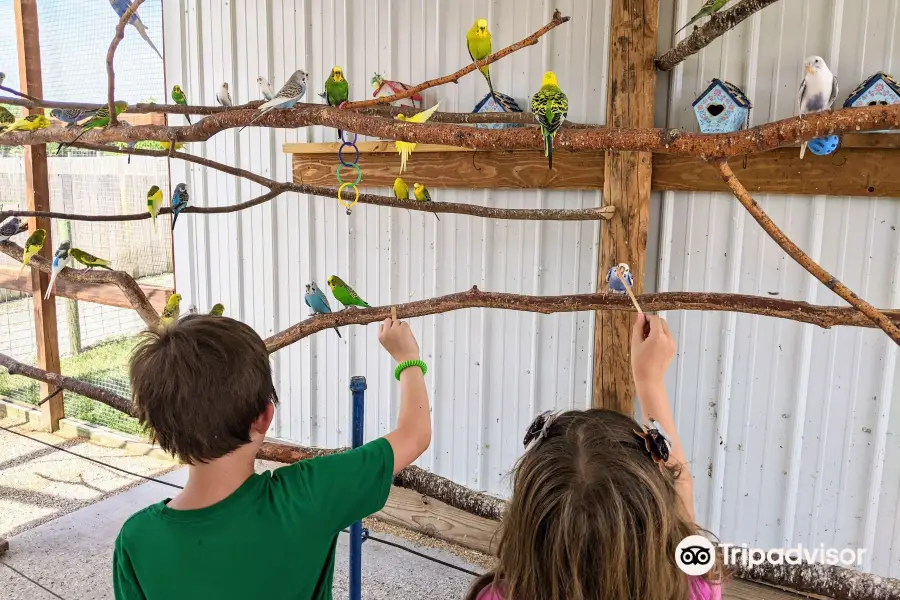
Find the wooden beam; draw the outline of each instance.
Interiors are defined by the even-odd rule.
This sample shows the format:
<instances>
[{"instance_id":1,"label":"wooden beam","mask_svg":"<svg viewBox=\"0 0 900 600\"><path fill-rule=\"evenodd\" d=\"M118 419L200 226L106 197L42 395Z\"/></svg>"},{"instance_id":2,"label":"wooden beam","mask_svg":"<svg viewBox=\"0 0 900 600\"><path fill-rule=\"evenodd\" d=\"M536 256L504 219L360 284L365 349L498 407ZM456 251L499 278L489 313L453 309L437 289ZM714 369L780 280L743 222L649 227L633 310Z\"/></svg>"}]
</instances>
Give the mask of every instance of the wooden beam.
<instances>
[{"instance_id":1,"label":"wooden beam","mask_svg":"<svg viewBox=\"0 0 900 600\"><path fill-rule=\"evenodd\" d=\"M66 298L121 308L134 309L132 305L119 287L113 284L95 284L57 279L54 295ZM25 274L19 277L19 267L0 267L0 288L30 293L31 289L30 284ZM154 309L161 313L169 297L173 293L173 289L156 286L146 285L140 285L141 290L146 294Z\"/></svg>"},{"instance_id":2,"label":"wooden beam","mask_svg":"<svg viewBox=\"0 0 900 600\"><path fill-rule=\"evenodd\" d=\"M15 0L14 8L17 33L20 82L21 90L34 97L42 98L41 68L37 5L37 0ZM47 372L60 373L55 297L44 300L50 276L35 269L29 269L30 290L33 300L37 353L37 365ZM27 210L48 211L50 207L46 145L31 145L24 148ZM59 393L41 406L42 426L49 431L57 431L60 418L64 417L63 393ZM29 231L42 228L48 232L40 254L50 260L54 252L50 218L30 218ZM42 381L40 385L40 396L45 398L57 389ZM43 114L43 109L26 109L27 114Z\"/></svg>"},{"instance_id":3,"label":"wooden beam","mask_svg":"<svg viewBox=\"0 0 900 600\"><path fill-rule=\"evenodd\" d=\"M607 118L607 125L613 127L652 127L656 77L656 70L653 62L657 45L659 0L612 0L610 35L610 55ZM643 292L651 186L652 155L648 153L626 152L606 152L603 204L616 206L616 215L601 231L601 244L598 265L598 287L604 290L607 270L616 263L628 263L634 275L634 293L639 294ZM605 311L596 313L593 376L593 406L633 414L633 387L630 365L630 335L631 315L623 313Z\"/></svg>"}]
</instances>

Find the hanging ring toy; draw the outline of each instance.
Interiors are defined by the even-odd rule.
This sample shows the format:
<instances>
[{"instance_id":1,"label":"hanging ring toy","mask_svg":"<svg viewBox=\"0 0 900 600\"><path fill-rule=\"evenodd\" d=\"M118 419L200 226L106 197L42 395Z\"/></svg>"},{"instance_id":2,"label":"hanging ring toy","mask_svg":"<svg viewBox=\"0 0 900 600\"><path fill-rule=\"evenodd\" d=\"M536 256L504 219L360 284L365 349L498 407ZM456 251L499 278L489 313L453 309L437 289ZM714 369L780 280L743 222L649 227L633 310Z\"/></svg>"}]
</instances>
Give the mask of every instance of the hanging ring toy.
<instances>
[{"instance_id":1,"label":"hanging ring toy","mask_svg":"<svg viewBox=\"0 0 900 600\"><path fill-rule=\"evenodd\" d=\"M351 215L351 208L357 204L360 194L358 186L362 179L362 172L358 164L360 157L360 151L356 143L358 138L358 134L352 132L352 138L345 136L348 132L342 130L340 138L342 143L338 151L338 158L340 162L336 170L336 176L340 186L337 193L337 199L340 204L345 207L347 215ZM342 167L349 167L355 169L356 173L356 182L344 182L341 176L341 171ZM348 204L342 197L342 191L349 186L354 190L355 194L354 200ZM352 162L348 162L343 156L343 152L346 147L352 148L355 152ZM344 108L346 101L339 106L339 108Z\"/></svg>"},{"instance_id":2,"label":"hanging ring toy","mask_svg":"<svg viewBox=\"0 0 900 600\"><path fill-rule=\"evenodd\" d=\"M350 214L350 209L358 202L360 194L359 190L356 184L349 182L344 183L338 188L337 197L338 202L342 205L347 209L347 213ZM345 187L349 187L348 186L352 187L355 192L355 198L351 203L347 203L342 197L342 193Z\"/></svg>"}]
</instances>

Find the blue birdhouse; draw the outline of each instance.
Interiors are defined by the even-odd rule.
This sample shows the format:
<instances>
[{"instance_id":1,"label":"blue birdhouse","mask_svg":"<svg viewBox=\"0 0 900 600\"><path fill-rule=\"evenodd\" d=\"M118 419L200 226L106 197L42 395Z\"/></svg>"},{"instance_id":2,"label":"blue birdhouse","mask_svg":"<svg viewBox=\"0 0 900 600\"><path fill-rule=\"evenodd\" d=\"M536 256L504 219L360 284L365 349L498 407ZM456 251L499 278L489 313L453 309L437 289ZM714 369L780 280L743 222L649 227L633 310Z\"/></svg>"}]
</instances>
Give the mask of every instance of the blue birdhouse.
<instances>
[{"instance_id":1,"label":"blue birdhouse","mask_svg":"<svg viewBox=\"0 0 900 600\"><path fill-rule=\"evenodd\" d=\"M747 128L749 121L752 104L742 91L732 84L714 78L708 88L692 103L702 133L727 133L734 132Z\"/></svg>"},{"instance_id":2,"label":"blue birdhouse","mask_svg":"<svg viewBox=\"0 0 900 600\"><path fill-rule=\"evenodd\" d=\"M854 90L843 104L845 108L885 105L891 105L900 103L900 84L889 74L882 72L878 72L867 79Z\"/></svg>"},{"instance_id":3,"label":"blue birdhouse","mask_svg":"<svg viewBox=\"0 0 900 600\"><path fill-rule=\"evenodd\" d=\"M489 92L475 107L472 113L493 113L512 112L521 113L522 111L515 100L511 97L495 91L494 98ZM509 123L478 123L475 127L490 129L501 129L519 127L519 124Z\"/></svg>"}]
</instances>

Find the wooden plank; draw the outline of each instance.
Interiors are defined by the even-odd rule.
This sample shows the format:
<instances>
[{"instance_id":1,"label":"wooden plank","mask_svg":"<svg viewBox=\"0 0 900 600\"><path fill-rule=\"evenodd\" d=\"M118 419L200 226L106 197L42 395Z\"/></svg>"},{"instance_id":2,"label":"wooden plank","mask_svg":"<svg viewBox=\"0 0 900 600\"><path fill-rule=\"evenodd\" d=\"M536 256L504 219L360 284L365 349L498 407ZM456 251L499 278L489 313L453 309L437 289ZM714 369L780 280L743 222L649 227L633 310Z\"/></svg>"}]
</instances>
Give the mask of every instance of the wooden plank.
<instances>
[{"instance_id":1,"label":"wooden plank","mask_svg":"<svg viewBox=\"0 0 900 600\"><path fill-rule=\"evenodd\" d=\"M421 182L431 189L445 188L588 189L599 189L603 182L603 154L594 152L554 152L554 170L548 170L546 160L542 152L530 150L478 152L439 151L419 154L418 147L402 176L408 183ZM336 153L326 154L293 154L293 179L295 183L336 186L335 170L338 164ZM399 173L399 156L395 153L361 153L359 165L363 172L363 186L391 187ZM353 172L344 168L343 175L349 177ZM345 159L352 159L353 155L345 155Z\"/></svg>"},{"instance_id":2,"label":"wooden plank","mask_svg":"<svg viewBox=\"0 0 900 600\"><path fill-rule=\"evenodd\" d=\"M806 594L801 594L771 586L738 579L732 579L725 584L722 590L722 596L724 600L798 600L802 598L808 599L822 597Z\"/></svg>"},{"instance_id":3,"label":"wooden plank","mask_svg":"<svg viewBox=\"0 0 900 600\"><path fill-rule=\"evenodd\" d=\"M71 299L95 303L103 305L129 309L133 307L119 288L113 284L94 284L64 280L59 279L56 284L54 295ZM0 288L31 293L31 285L24 273L22 277L18 277L19 267L0 267ZM146 285L140 285L141 289L147 296L154 308L161 313L169 297L173 293L173 289L156 286Z\"/></svg>"},{"instance_id":4,"label":"wooden plank","mask_svg":"<svg viewBox=\"0 0 900 600\"><path fill-rule=\"evenodd\" d=\"M17 32L19 68L21 90L34 97L42 98L41 65L37 5L37 0L15 0L14 9ZM37 270L29 270L28 274L33 301L37 352L37 366L46 371L60 373L55 297L44 300L50 276ZM24 150L27 210L50 210L46 145L28 145ZM59 420L64 417L63 394L59 393L41 405L42 425L48 431L58 430ZM47 233L41 255L48 259L52 258L54 249L51 235L50 218L32 218L28 220L30 231L40 228L46 229ZM41 381L40 394L43 399L57 389ZM30 114L44 114L44 109L25 109Z\"/></svg>"},{"instance_id":5,"label":"wooden plank","mask_svg":"<svg viewBox=\"0 0 900 600\"><path fill-rule=\"evenodd\" d=\"M386 506L373 516L388 522L475 550L490 554L496 549L496 536L499 522L478 517L411 490L392 486Z\"/></svg>"},{"instance_id":6,"label":"wooden plank","mask_svg":"<svg viewBox=\"0 0 900 600\"><path fill-rule=\"evenodd\" d=\"M611 13L609 85L608 90L607 125L614 127L652 127L656 77L653 59L656 52L659 0L613 0ZM607 270L616 263L628 263L634 275L634 292L639 295L643 290L651 185L652 156L649 152L606 152L603 204L616 206L616 216L601 229L601 244L598 265L598 289L604 289ZM632 320L628 313L609 311L597 311L595 321L593 380L593 406L633 414L633 387L630 365L630 327Z\"/></svg>"},{"instance_id":7,"label":"wooden plank","mask_svg":"<svg viewBox=\"0 0 900 600\"><path fill-rule=\"evenodd\" d=\"M300 154L304 155L327 154L336 155L342 144L338 142L328 142L324 143L283 143L283 152L289 154ZM362 142L356 143L361 153L384 153L393 155L399 163L399 158L394 141L384 140L382 141ZM413 154L440 152L474 152L470 148L435 144L417 144ZM344 152L350 152L351 148L347 148ZM344 157L350 159L352 155Z\"/></svg>"}]
</instances>

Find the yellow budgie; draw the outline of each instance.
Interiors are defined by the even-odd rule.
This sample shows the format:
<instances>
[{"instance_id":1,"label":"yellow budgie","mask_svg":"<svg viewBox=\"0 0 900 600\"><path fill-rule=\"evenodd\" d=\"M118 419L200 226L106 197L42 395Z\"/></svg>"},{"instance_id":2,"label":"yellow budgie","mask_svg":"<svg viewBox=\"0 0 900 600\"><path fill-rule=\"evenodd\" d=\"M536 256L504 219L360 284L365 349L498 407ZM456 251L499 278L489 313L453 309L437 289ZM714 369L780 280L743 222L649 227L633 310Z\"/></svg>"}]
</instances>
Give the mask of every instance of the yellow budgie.
<instances>
[{"instance_id":1,"label":"yellow budgie","mask_svg":"<svg viewBox=\"0 0 900 600\"><path fill-rule=\"evenodd\" d=\"M409 156L415 149L416 143L407 142L397 140L395 143L396 148L401 157L401 164L400 173L402 174L406 167ZM396 120L414 123L425 123L433 114L437 110L439 103L430 108L407 118L404 114L398 114Z\"/></svg>"},{"instance_id":2,"label":"yellow budgie","mask_svg":"<svg viewBox=\"0 0 900 600\"><path fill-rule=\"evenodd\" d=\"M160 141L159 143L163 150L167 151L171 148L171 143L166 141ZM178 151L184 148L185 144L180 142L175 142L175 150Z\"/></svg>"},{"instance_id":3,"label":"yellow budgie","mask_svg":"<svg viewBox=\"0 0 900 600\"><path fill-rule=\"evenodd\" d=\"M30 115L17 119L7 127L4 133L20 130L23 131L32 131L50 127L50 120L45 115Z\"/></svg>"},{"instance_id":4,"label":"yellow budgie","mask_svg":"<svg viewBox=\"0 0 900 600\"><path fill-rule=\"evenodd\" d=\"M180 304L182 297L180 294L176 293L170 296L163 311L160 319L162 324L170 324L177 320L180 315Z\"/></svg>"},{"instance_id":5,"label":"yellow budgie","mask_svg":"<svg viewBox=\"0 0 900 600\"><path fill-rule=\"evenodd\" d=\"M491 54L492 48L492 40L486 19L478 19L467 33L466 37L468 52L474 63L487 57ZM480 68L480 71L486 80L492 97L496 98L492 85L490 76L489 65L485 65Z\"/></svg>"}]
</instances>

